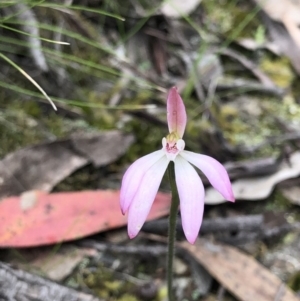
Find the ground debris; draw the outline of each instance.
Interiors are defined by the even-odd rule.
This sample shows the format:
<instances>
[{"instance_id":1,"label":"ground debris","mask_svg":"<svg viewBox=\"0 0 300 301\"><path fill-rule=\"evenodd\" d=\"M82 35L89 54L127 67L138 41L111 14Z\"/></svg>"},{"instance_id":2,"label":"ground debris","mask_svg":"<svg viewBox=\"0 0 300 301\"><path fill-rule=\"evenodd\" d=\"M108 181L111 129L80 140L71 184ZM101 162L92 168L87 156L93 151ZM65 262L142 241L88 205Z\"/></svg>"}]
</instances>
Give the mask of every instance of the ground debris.
<instances>
[{"instance_id":1,"label":"ground debris","mask_svg":"<svg viewBox=\"0 0 300 301\"><path fill-rule=\"evenodd\" d=\"M297 74L300 74L298 0L238 0L141 1L137 0L111 1L66 0L61 3L39 2L33 5L1 3L0 51L31 76L53 98L59 110L56 114L18 71L4 63L0 76L0 177L0 247L36 247L27 251L33 255L45 248L54 254L46 263L37 255L35 264L44 274L83 291L92 292L103 300L116 301L166 301L165 267L165 237L153 242L153 233L167 236L167 218L144 224L143 232L133 241L128 241L125 218L119 211L119 188L123 173L136 159L161 148L161 140L167 133L165 113L166 91L176 85L184 100L189 118L184 139L187 150L212 156L225 164L232 181L237 202L229 205L210 187L207 179L200 173L207 190L207 203L198 245L192 246L179 242L184 248L177 247L176 286L179 300L268 301L298 300L275 276L289 284L295 290L299 290L298 242L289 244L299 229L299 202L300 92ZM169 185L164 179L157 197L150 219L166 216L170 203ZM88 246L96 257L81 251L82 246ZM178 240L183 239L181 221L178 225ZM75 246L62 241L78 239ZM261 260L270 272L263 268L254 258ZM30 272L35 265L29 261L27 267ZM22 251L16 250L9 253L22 255ZM247 251L249 255L242 254L237 247ZM40 247L43 243L56 246ZM23 24L26 18L33 24ZM245 202L241 200L256 200L260 202Z\"/></svg>"},{"instance_id":2,"label":"ground debris","mask_svg":"<svg viewBox=\"0 0 300 301\"><path fill-rule=\"evenodd\" d=\"M281 295L279 300L286 301L299 301L300 299L273 274L260 264L251 256L245 254L233 247L217 244L203 240L199 240L194 246L186 242L178 244L183 248L190 253L207 269L210 274L218 280L221 284L241 301L251 301L255 300L266 301L272 301L276 300L276 296Z\"/></svg>"},{"instance_id":3,"label":"ground debris","mask_svg":"<svg viewBox=\"0 0 300 301\"><path fill-rule=\"evenodd\" d=\"M32 190L42 190L48 192L56 185L73 172L89 163L93 163L97 167L105 165L115 160L124 153L133 141L132 135L125 135L118 131L110 131L97 134L87 134L78 136L74 136L68 139L60 140L55 141L28 147L9 154L0 162L1 169L0 174L0 199L6 197L13 195L18 195L25 191Z\"/></svg>"},{"instance_id":4,"label":"ground debris","mask_svg":"<svg viewBox=\"0 0 300 301\"><path fill-rule=\"evenodd\" d=\"M14 269L9 265L0 262L0 276L1 300L5 301L14 300L19 301L23 300L52 301L99 301L101 300L91 295L85 294L63 286L51 281L18 269Z\"/></svg>"}]
</instances>

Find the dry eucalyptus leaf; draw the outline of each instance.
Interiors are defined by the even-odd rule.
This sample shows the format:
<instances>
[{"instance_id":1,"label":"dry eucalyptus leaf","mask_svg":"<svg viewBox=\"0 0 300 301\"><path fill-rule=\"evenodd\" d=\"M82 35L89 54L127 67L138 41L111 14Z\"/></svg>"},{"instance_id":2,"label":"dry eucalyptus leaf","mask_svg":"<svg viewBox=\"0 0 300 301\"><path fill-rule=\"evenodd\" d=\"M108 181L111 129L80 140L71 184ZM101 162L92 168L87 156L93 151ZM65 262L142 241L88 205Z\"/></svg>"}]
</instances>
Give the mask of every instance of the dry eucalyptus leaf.
<instances>
[{"instance_id":1,"label":"dry eucalyptus leaf","mask_svg":"<svg viewBox=\"0 0 300 301\"><path fill-rule=\"evenodd\" d=\"M251 256L245 254L233 247L219 244L212 243L206 240L199 239L194 246L185 241L178 244L186 250L225 288L241 301L272 301L276 300L287 301L300 301L300 299L276 276L259 263Z\"/></svg>"},{"instance_id":2,"label":"dry eucalyptus leaf","mask_svg":"<svg viewBox=\"0 0 300 301\"><path fill-rule=\"evenodd\" d=\"M285 188L280 189L281 192L285 198L286 198L292 203L296 205L300 205L300 187L296 186L295 187L291 187Z\"/></svg>"},{"instance_id":3,"label":"dry eucalyptus leaf","mask_svg":"<svg viewBox=\"0 0 300 301\"><path fill-rule=\"evenodd\" d=\"M70 245L62 245L54 253L53 246L45 248L29 249L19 249L17 257L12 254L10 256L6 261L9 263L14 264L14 266L30 272L38 271L43 275L48 278L55 281L61 281L70 275L76 267L84 258L89 257L93 257L97 255L97 251L93 249L84 248L80 248L69 244Z\"/></svg>"},{"instance_id":4,"label":"dry eucalyptus leaf","mask_svg":"<svg viewBox=\"0 0 300 301\"><path fill-rule=\"evenodd\" d=\"M300 50L300 46L300 1L298 0L255 0L262 8L268 15L269 17L278 22L281 22L286 28L290 35L298 46Z\"/></svg>"},{"instance_id":5,"label":"dry eucalyptus leaf","mask_svg":"<svg viewBox=\"0 0 300 301\"><path fill-rule=\"evenodd\" d=\"M180 0L166 0L168 1L164 1L162 6L161 7L161 13L167 17L174 18L180 18L185 15L188 15L194 11L199 4L200 4L201 0L188 0L184 1Z\"/></svg>"},{"instance_id":6,"label":"dry eucalyptus leaf","mask_svg":"<svg viewBox=\"0 0 300 301\"><path fill-rule=\"evenodd\" d=\"M276 21L283 23L296 43L300 48L300 28L298 27L300 24L300 0L280 0L282 1L274 0L255 0L271 18Z\"/></svg>"},{"instance_id":7,"label":"dry eucalyptus leaf","mask_svg":"<svg viewBox=\"0 0 300 301\"><path fill-rule=\"evenodd\" d=\"M290 158L289 162L282 162L277 172L267 176L251 178L245 178L235 181L232 185L234 195L236 199L241 200L259 200L268 197L271 193L275 185L287 179L294 178L300 175L300 153L299 151L292 154ZM225 200L216 190L212 188L208 188L206 191L206 195L205 204L217 204L225 202Z\"/></svg>"},{"instance_id":8,"label":"dry eucalyptus leaf","mask_svg":"<svg viewBox=\"0 0 300 301\"><path fill-rule=\"evenodd\" d=\"M97 190L95 191L85 191L53 193L47 193L39 191L31 192L35 194L35 204L30 208L25 211L20 205L22 197L11 197L4 199L0 202L0 219L1 223L0 232L0 248L10 247L17 248L59 244L63 242L77 239L101 232L121 227L127 225L127 217L121 215L119 201L121 192L112 190ZM146 220L151 220L159 218L168 214L170 207L170 195L165 193L158 192L153 205Z\"/></svg>"},{"instance_id":9,"label":"dry eucalyptus leaf","mask_svg":"<svg viewBox=\"0 0 300 301\"><path fill-rule=\"evenodd\" d=\"M290 35L287 30L283 24L273 20L268 15L268 14L263 11L260 14L267 28L272 41L276 44L278 48L280 53L286 55L290 59L293 66L297 73L300 74L300 55L299 57L300 48L294 40Z\"/></svg>"},{"instance_id":10,"label":"dry eucalyptus leaf","mask_svg":"<svg viewBox=\"0 0 300 301\"><path fill-rule=\"evenodd\" d=\"M56 281L61 281L70 275L79 263L86 257L92 257L97 255L96 250L84 248L80 248L74 247L70 245L62 245L58 251L54 253L52 248L47 249L47 250L29 262L32 267L37 268L46 276L50 279Z\"/></svg>"},{"instance_id":11,"label":"dry eucalyptus leaf","mask_svg":"<svg viewBox=\"0 0 300 301\"><path fill-rule=\"evenodd\" d=\"M26 191L37 190L50 191L56 185L76 170L92 162L97 167L111 163L123 154L124 154L129 146L133 141L133 135L124 135L118 131L109 131L98 134L75 136L68 139L45 143L24 148L9 154L0 161L0 199L13 195L18 195Z\"/></svg>"},{"instance_id":12,"label":"dry eucalyptus leaf","mask_svg":"<svg viewBox=\"0 0 300 301\"><path fill-rule=\"evenodd\" d=\"M128 148L133 142L133 135L125 135L119 131L108 131L96 135L94 134L86 134L79 137L74 135L71 139L73 144L76 149L93 163L93 165L97 167L102 166L114 161L126 152Z\"/></svg>"},{"instance_id":13,"label":"dry eucalyptus leaf","mask_svg":"<svg viewBox=\"0 0 300 301\"><path fill-rule=\"evenodd\" d=\"M268 14L271 18L277 21L282 21L288 18L295 21L300 23L300 1L298 0L280 0L282 1L274 0L255 0Z\"/></svg>"}]
</instances>

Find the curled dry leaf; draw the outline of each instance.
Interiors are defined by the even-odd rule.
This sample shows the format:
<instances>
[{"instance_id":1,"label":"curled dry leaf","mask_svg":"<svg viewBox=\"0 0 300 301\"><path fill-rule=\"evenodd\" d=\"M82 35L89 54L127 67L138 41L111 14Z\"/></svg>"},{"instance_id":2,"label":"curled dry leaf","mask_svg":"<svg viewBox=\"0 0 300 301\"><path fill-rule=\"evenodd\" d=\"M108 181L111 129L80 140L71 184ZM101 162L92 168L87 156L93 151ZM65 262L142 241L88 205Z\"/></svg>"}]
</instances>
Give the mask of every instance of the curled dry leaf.
<instances>
[{"instance_id":1,"label":"curled dry leaf","mask_svg":"<svg viewBox=\"0 0 300 301\"><path fill-rule=\"evenodd\" d=\"M202 239L197 241L195 245L192 245L184 241L178 244L192 255L217 281L241 301L272 301L276 300L287 301L299 301L300 299L277 277L259 263L251 256L245 254L233 247L219 244L215 244Z\"/></svg>"},{"instance_id":2,"label":"curled dry leaf","mask_svg":"<svg viewBox=\"0 0 300 301\"><path fill-rule=\"evenodd\" d=\"M57 184L76 170L92 162L97 167L110 163L126 152L127 149L133 141L133 136L129 135L124 135L118 131L108 131L103 133L88 135L74 136L68 139L55 141L28 147L9 154L4 159L0 161L0 199L8 196L21 194L25 191L36 190L50 191ZM29 204L24 204L25 208Z\"/></svg>"},{"instance_id":3,"label":"curled dry leaf","mask_svg":"<svg viewBox=\"0 0 300 301\"><path fill-rule=\"evenodd\" d=\"M300 152L296 152L291 155L289 162L282 162L277 172L267 176L252 178L246 178L235 181L232 185L233 190L235 198L241 200L259 200L268 197L271 193L275 185L287 179L294 178L300 175ZM225 202L224 198L215 190L212 188L208 188L206 191L206 197L205 202L208 204L217 204Z\"/></svg>"}]
</instances>

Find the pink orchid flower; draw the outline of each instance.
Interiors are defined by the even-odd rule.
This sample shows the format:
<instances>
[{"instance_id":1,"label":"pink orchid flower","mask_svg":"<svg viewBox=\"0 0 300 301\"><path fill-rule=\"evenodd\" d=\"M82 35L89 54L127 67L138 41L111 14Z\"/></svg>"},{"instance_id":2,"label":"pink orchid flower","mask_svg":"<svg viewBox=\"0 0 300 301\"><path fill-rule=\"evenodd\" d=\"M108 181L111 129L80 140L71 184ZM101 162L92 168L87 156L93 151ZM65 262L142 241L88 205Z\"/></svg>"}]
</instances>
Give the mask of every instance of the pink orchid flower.
<instances>
[{"instance_id":1,"label":"pink orchid flower","mask_svg":"<svg viewBox=\"0 0 300 301\"><path fill-rule=\"evenodd\" d=\"M162 149L149 154L135 161L128 169L123 177L120 195L120 204L123 215L128 211L128 234L130 238L134 238L140 231L148 215L160 185L161 181L170 161L174 161L175 167L175 177L180 203L180 207L183 230L187 239L190 243L194 243L198 235L203 217L205 192L203 184L193 165L200 169L208 179L213 187L220 192L225 199L234 202L234 197L229 177L225 168L216 160L211 157L184 150L185 146L185 142L182 138L185 130L187 118L184 104L175 86L169 92L167 102L167 114L169 133L166 138L162 138Z\"/></svg>"}]
</instances>

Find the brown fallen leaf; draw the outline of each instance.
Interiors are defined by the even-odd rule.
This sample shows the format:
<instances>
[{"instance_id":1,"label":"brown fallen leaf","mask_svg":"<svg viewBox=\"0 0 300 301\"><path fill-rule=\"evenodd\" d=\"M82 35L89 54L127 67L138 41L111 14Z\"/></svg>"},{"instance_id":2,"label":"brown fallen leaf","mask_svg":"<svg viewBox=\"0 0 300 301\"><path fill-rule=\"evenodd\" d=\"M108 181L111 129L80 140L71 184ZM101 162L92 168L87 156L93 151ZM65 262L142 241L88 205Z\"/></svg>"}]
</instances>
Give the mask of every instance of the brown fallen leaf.
<instances>
[{"instance_id":1,"label":"brown fallen leaf","mask_svg":"<svg viewBox=\"0 0 300 301\"><path fill-rule=\"evenodd\" d=\"M258 200L263 199L269 196L273 189L276 184L281 182L287 179L294 178L300 175L300 151L293 153L290 158L289 163L284 162L279 166L278 171L270 175L253 178L245 178L237 180L232 184L233 192L236 199L243 200ZM206 191L206 197L205 202L208 204L217 204L225 202L224 198L215 190L212 188L208 188Z\"/></svg>"},{"instance_id":2,"label":"brown fallen leaf","mask_svg":"<svg viewBox=\"0 0 300 301\"><path fill-rule=\"evenodd\" d=\"M271 38L273 42L278 48L280 53L284 54L290 59L293 66L299 75L300 73L300 58L299 54L300 50L300 31L299 27L300 21L300 5L299 0L292 1L290 0L279 1L275 0L254 0L261 5L264 10L259 13L262 19L267 28Z\"/></svg>"},{"instance_id":3,"label":"brown fallen leaf","mask_svg":"<svg viewBox=\"0 0 300 301\"><path fill-rule=\"evenodd\" d=\"M92 162L95 167L103 166L115 160L126 152L128 148L134 140L132 135L126 135L119 131L110 131L97 134L86 134L79 136L73 136L71 139L72 143L77 151L82 154Z\"/></svg>"},{"instance_id":4,"label":"brown fallen leaf","mask_svg":"<svg viewBox=\"0 0 300 301\"><path fill-rule=\"evenodd\" d=\"M133 141L132 135L124 135L118 131L108 131L103 133L88 135L74 136L68 139L45 143L21 149L9 154L0 161L0 200L7 196L18 195L25 191L36 190L50 191L57 184L76 170L84 166L89 163L93 163L97 167L110 163L126 152L127 149Z\"/></svg>"},{"instance_id":5,"label":"brown fallen leaf","mask_svg":"<svg viewBox=\"0 0 300 301\"><path fill-rule=\"evenodd\" d=\"M298 205L300 205L300 179L299 177L297 178L291 179L284 181L278 185L279 192L280 191L283 195L283 196L293 204Z\"/></svg>"},{"instance_id":6,"label":"brown fallen leaf","mask_svg":"<svg viewBox=\"0 0 300 301\"><path fill-rule=\"evenodd\" d=\"M300 31L299 27L300 23L300 0L280 0L282 1L274 0L255 0L270 17L274 20L283 23L291 36L300 49Z\"/></svg>"},{"instance_id":7,"label":"brown fallen leaf","mask_svg":"<svg viewBox=\"0 0 300 301\"><path fill-rule=\"evenodd\" d=\"M292 203L296 205L300 205L300 187L292 187L288 188L285 188L281 189L281 192L285 198L286 198Z\"/></svg>"},{"instance_id":8,"label":"brown fallen leaf","mask_svg":"<svg viewBox=\"0 0 300 301\"><path fill-rule=\"evenodd\" d=\"M14 267L20 268L28 271L37 272L50 279L56 281L61 281L70 275L80 262L86 257L93 257L97 255L96 250L88 248L81 248L68 244L70 245L61 245L58 250L54 250L53 246L45 248L27 249L22 249L18 250L17 257L15 251L5 261L14 265Z\"/></svg>"},{"instance_id":9,"label":"brown fallen leaf","mask_svg":"<svg viewBox=\"0 0 300 301\"><path fill-rule=\"evenodd\" d=\"M233 247L214 243L201 239L196 242L194 246L185 241L178 244L181 247L187 251L223 286L241 301L272 301L276 300L287 301L299 301L300 299L276 276L259 263L251 256L245 254Z\"/></svg>"},{"instance_id":10,"label":"brown fallen leaf","mask_svg":"<svg viewBox=\"0 0 300 301\"><path fill-rule=\"evenodd\" d=\"M47 278L57 281L61 281L70 275L77 265L82 261L84 257L90 257L98 255L95 250L83 248L77 248L70 245L63 245L57 252L53 253L53 248L49 248L47 252L35 259L29 263L35 268L39 268Z\"/></svg>"}]
</instances>

